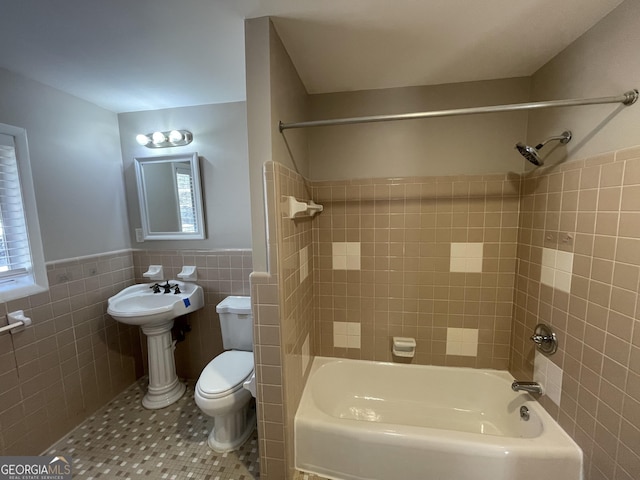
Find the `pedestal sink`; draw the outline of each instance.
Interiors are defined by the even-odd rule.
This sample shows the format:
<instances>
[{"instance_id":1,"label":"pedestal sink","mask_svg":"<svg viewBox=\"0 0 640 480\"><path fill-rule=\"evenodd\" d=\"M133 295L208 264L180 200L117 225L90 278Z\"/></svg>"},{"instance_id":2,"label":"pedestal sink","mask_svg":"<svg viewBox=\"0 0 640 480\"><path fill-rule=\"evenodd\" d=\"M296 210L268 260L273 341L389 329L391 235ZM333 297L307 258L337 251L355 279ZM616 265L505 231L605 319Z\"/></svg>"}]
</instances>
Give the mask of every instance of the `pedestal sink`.
<instances>
[{"instance_id":1,"label":"pedestal sink","mask_svg":"<svg viewBox=\"0 0 640 480\"><path fill-rule=\"evenodd\" d=\"M147 337L149 374L149 388L142 401L143 406L148 409L158 409L163 408L175 402L184 394L186 386L178 380L175 367L175 359L173 354L175 347L171 334L171 330L176 317L198 310L204 306L204 295L201 287L192 283L171 280L157 288L147 284L139 284L128 287L109 299L107 313L117 321L131 325L138 325Z\"/></svg>"}]
</instances>

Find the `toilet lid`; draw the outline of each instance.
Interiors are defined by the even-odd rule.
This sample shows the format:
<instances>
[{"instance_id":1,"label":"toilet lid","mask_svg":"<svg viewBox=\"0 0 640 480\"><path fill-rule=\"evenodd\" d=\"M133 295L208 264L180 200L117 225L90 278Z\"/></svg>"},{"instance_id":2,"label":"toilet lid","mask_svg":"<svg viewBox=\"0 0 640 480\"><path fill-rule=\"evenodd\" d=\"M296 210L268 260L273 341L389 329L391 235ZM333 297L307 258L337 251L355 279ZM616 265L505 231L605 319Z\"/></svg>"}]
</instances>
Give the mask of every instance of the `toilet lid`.
<instances>
[{"instance_id":1,"label":"toilet lid","mask_svg":"<svg viewBox=\"0 0 640 480\"><path fill-rule=\"evenodd\" d=\"M198 383L199 388L204 394L216 396L242 385L245 379L251 374L254 369L254 361L253 352L237 351L226 351L213 359L205 368L202 372L199 378Z\"/></svg>"}]
</instances>

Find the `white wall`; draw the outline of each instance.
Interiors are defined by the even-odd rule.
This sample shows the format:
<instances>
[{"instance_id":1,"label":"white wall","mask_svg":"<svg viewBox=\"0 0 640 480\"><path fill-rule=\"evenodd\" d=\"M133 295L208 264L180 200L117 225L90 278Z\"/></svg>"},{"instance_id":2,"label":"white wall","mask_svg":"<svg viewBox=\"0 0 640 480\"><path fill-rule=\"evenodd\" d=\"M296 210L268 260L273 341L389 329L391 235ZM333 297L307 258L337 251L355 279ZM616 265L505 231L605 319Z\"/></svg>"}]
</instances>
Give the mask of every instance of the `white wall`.
<instances>
[{"instance_id":1,"label":"white wall","mask_svg":"<svg viewBox=\"0 0 640 480\"><path fill-rule=\"evenodd\" d=\"M306 118L308 109L308 95L276 31L268 17L245 20L245 41L248 127L249 137L249 160L251 191L251 205L253 232L253 262L254 270L260 272L268 271L264 191L263 166L265 162L274 161L281 163L307 177L309 172L307 134L304 130L287 131L284 135L279 132L278 122L282 120Z\"/></svg>"},{"instance_id":2,"label":"white wall","mask_svg":"<svg viewBox=\"0 0 640 480\"><path fill-rule=\"evenodd\" d=\"M534 74L532 78L532 100L551 100L555 99L600 97L618 95L634 88L640 89L640 63L638 59L638 48L640 44L640 3L636 0L627 0ZM560 108L531 112L527 137L530 143L537 143L549 136L556 135L566 129L572 130L574 137L565 149L556 149L545 163L550 165L565 160L579 159L618 149L640 145L640 101L634 105L627 107L617 104Z\"/></svg>"},{"instance_id":3,"label":"white wall","mask_svg":"<svg viewBox=\"0 0 640 480\"><path fill-rule=\"evenodd\" d=\"M113 113L60 91L0 68L0 122L26 128L45 259L51 261L130 248L128 232L117 116Z\"/></svg>"},{"instance_id":4,"label":"white wall","mask_svg":"<svg viewBox=\"0 0 640 480\"><path fill-rule=\"evenodd\" d=\"M208 105L118 114L119 121L132 245L136 248L152 249L202 249L251 248L251 218L249 194L249 171L247 145L246 106L244 101L224 104ZM135 229L141 227L135 176L134 158L188 153L197 152L200 159L207 239L201 240L183 240L179 241L157 240L136 243ZM193 142L187 146L158 149L150 149L136 143L135 136L140 133L146 134L155 131L168 131L174 129L184 129L193 133Z\"/></svg>"}]
</instances>

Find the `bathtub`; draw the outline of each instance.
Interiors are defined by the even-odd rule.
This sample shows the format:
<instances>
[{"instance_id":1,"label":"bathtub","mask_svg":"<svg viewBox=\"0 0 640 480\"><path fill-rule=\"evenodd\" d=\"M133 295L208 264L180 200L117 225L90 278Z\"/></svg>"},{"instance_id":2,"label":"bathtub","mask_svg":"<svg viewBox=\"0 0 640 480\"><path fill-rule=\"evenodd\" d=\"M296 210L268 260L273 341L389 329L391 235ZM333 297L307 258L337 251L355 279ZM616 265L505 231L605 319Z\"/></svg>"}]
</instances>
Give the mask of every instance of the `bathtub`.
<instances>
[{"instance_id":1,"label":"bathtub","mask_svg":"<svg viewBox=\"0 0 640 480\"><path fill-rule=\"evenodd\" d=\"M295 418L295 464L297 469L334 479L349 480L582 480L582 451L530 394L512 392L510 385L513 379L506 371L398 364L315 357ZM529 420L521 419L521 406L528 408Z\"/></svg>"}]
</instances>

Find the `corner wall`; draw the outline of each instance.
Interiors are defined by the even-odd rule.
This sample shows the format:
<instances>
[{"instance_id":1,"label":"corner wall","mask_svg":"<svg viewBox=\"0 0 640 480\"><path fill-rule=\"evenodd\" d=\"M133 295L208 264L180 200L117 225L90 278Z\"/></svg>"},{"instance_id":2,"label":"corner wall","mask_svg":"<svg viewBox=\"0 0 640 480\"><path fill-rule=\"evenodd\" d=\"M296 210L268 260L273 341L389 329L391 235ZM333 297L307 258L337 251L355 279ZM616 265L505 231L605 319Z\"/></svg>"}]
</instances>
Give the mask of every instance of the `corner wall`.
<instances>
[{"instance_id":1,"label":"corner wall","mask_svg":"<svg viewBox=\"0 0 640 480\"><path fill-rule=\"evenodd\" d=\"M634 0L627 0L535 73L531 78L531 101L577 98L588 98L620 95L631 89L640 89L640 65L637 61L637 47L640 43L640 3ZM559 134L566 129L573 131L574 137L565 149L558 149L546 160L549 165L568 160L580 160L600 154L638 145L637 125L640 121L640 101L628 107L620 104L598 105L548 109L530 112L527 138L530 144L535 144L550 136ZM546 153L554 150L550 145Z\"/></svg>"},{"instance_id":2,"label":"corner wall","mask_svg":"<svg viewBox=\"0 0 640 480\"><path fill-rule=\"evenodd\" d=\"M569 128L575 136L565 148L549 148L546 164L549 168L535 170L524 183L518 256L519 260L512 346L512 373L529 377L533 372L532 345L526 340L538 321L551 323L560 333L561 350L549 359L563 371L560 406L543 398L543 404L584 449L588 479L624 480L640 478L640 375L640 312L637 305L638 283L638 213L640 199L636 194L640 112L640 102L632 106L614 105L583 106L530 112L527 139L532 144ZM532 100L610 96L640 87L640 66L635 60L640 39L640 2L627 0L532 76ZM541 284L543 272L542 253L544 248L573 254L573 271L569 293ZM564 243L568 233L574 238Z\"/></svg>"},{"instance_id":3,"label":"corner wall","mask_svg":"<svg viewBox=\"0 0 640 480\"><path fill-rule=\"evenodd\" d=\"M555 395L541 396L542 404L582 448L585 456L586 479L632 480L640 476L640 314L639 304L640 252L640 148L635 147L568 163L560 167L536 170L524 179L518 250L518 263L510 369L513 375L524 380L538 374L541 358L534 358L534 345L529 339L537 322L551 325L559 339L559 352L542 361L554 363L560 375ZM554 283L546 273L545 257L560 251L570 257L570 282L564 289Z\"/></svg>"},{"instance_id":4,"label":"corner wall","mask_svg":"<svg viewBox=\"0 0 640 480\"><path fill-rule=\"evenodd\" d=\"M292 288L290 259L284 255L292 253L289 240L283 244L279 210L281 192L293 192L297 195L305 195L300 172L307 173L307 136L305 131L296 131L289 135L282 135L278 128L278 120L293 118L306 118L307 94L269 18L246 20L247 101L254 265L251 281L254 321L254 350L258 391L258 429L260 440L261 478L278 480L293 477L293 420L303 383L298 377L300 361L293 344L310 328L310 320L302 330L290 331L292 313L310 315L309 307L291 306L300 300L306 303L310 297L307 293L290 299ZM282 183L278 190L274 189L276 176ZM281 181L279 172L289 171ZM307 242L311 236L301 235Z\"/></svg>"}]
</instances>

